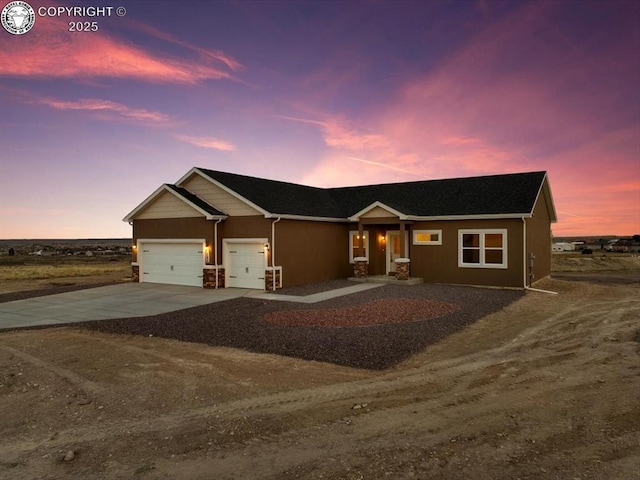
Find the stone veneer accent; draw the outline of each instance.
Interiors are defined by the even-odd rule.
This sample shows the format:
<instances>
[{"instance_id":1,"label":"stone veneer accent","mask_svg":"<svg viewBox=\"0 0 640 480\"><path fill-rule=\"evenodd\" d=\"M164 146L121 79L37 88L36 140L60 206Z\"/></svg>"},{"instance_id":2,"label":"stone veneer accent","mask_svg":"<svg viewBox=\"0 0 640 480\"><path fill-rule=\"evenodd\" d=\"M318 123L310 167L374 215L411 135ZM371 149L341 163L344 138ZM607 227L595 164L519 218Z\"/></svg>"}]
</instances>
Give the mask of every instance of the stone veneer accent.
<instances>
[{"instance_id":1,"label":"stone veneer accent","mask_svg":"<svg viewBox=\"0 0 640 480\"><path fill-rule=\"evenodd\" d=\"M203 287L206 288L224 288L225 282L225 272L224 268L218 268L217 270L214 268L204 268L203 271ZM217 279L216 276L216 271L217 273Z\"/></svg>"},{"instance_id":2,"label":"stone veneer accent","mask_svg":"<svg viewBox=\"0 0 640 480\"><path fill-rule=\"evenodd\" d=\"M354 260L355 263L354 268L354 278L366 278L368 275L368 262L366 257L356 257Z\"/></svg>"},{"instance_id":3,"label":"stone veneer accent","mask_svg":"<svg viewBox=\"0 0 640 480\"><path fill-rule=\"evenodd\" d=\"M273 284L273 270L267 269L265 272L265 291L274 291ZM278 269L274 271L276 275L275 280L276 286L275 284L276 289L282 288L281 281L281 271Z\"/></svg>"},{"instance_id":4,"label":"stone veneer accent","mask_svg":"<svg viewBox=\"0 0 640 480\"><path fill-rule=\"evenodd\" d=\"M132 265L132 282L138 282L140 281L139 268L140 268L139 265Z\"/></svg>"},{"instance_id":5,"label":"stone veneer accent","mask_svg":"<svg viewBox=\"0 0 640 480\"><path fill-rule=\"evenodd\" d=\"M396 262L396 278L399 280L408 280L410 271L410 259L396 259L395 264Z\"/></svg>"}]
</instances>

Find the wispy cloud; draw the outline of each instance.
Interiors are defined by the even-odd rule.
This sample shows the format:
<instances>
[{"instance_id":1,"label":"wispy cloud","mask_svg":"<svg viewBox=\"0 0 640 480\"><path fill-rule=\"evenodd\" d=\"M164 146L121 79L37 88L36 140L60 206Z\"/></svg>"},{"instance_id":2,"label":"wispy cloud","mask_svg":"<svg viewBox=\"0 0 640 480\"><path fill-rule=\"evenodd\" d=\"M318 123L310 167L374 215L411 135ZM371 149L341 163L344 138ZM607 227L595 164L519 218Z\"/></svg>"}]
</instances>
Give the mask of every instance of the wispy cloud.
<instances>
[{"instance_id":1,"label":"wispy cloud","mask_svg":"<svg viewBox=\"0 0 640 480\"><path fill-rule=\"evenodd\" d=\"M52 108L60 110L67 110L84 111L107 115L117 119L124 119L137 121L149 124L168 124L171 120L170 116L159 112L130 107L123 104L107 100L97 99L81 99L73 101L62 100L49 97L43 97L35 98L31 97L30 103L45 105Z\"/></svg>"},{"instance_id":2,"label":"wispy cloud","mask_svg":"<svg viewBox=\"0 0 640 480\"><path fill-rule=\"evenodd\" d=\"M411 171L396 167L392 165L379 162L349 156L344 158L348 158L347 159L367 164L376 166L381 168L400 172L410 174L414 174L416 173Z\"/></svg>"},{"instance_id":3,"label":"wispy cloud","mask_svg":"<svg viewBox=\"0 0 640 480\"><path fill-rule=\"evenodd\" d=\"M380 181L389 180L389 171L397 172L392 180L414 179L422 177L419 164L420 159L418 155L405 152L398 148L391 139L381 133L365 132L357 128L342 116L335 116L325 115L322 120L289 116L278 116L283 119L318 126L322 134L323 140L328 150L323 161L308 173L303 182L316 185L333 186L348 183L362 183L368 181ZM345 169L345 159L365 165ZM397 173L403 174L398 178Z\"/></svg>"},{"instance_id":4,"label":"wispy cloud","mask_svg":"<svg viewBox=\"0 0 640 480\"><path fill-rule=\"evenodd\" d=\"M197 137L182 135L175 135L175 138L195 146L223 151L228 152L235 151L235 146L230 143L216 138L210 137Z\"/></svg>"},{"instance_id":5,"label":"wispy cloud","mask_svg":"<svg viewBox=\"0 0 640 480\"><path fill-rule=\"evenodd\" d=\"M142 22L134 21L136 20L128 22L137 30L142 31L152 36L183 47L196 53L200 54L202 58L208 59L212 61L221 63L233 71L238 71L244 69L243 65L222 51L205 49L188 43L176 37Z\"/></svg>"},{"instance_id":6,"label":"wispy cloud","mask_svg":"<svg viewBox=\"0 0 640 480\"><path fill-rule=\"evenodd\" d=\"M0 51L0 75L20 77L69 78L79 80L99 77L129 79L154 82L193 84L208 80L235 79L233 73L242 67L238 62L220 52L213 52L188 45L149 27L145 28L145 32L166 39L198 53L197 58L189 59L166 55L159 55L141 47L130 44L104 33L96 34L80 34L68 31L68 25L58 18L52 17L38 17L38 22L28 35L20 36L8 36L3 41L3 47Z\"/></svg>"}]
</instances>

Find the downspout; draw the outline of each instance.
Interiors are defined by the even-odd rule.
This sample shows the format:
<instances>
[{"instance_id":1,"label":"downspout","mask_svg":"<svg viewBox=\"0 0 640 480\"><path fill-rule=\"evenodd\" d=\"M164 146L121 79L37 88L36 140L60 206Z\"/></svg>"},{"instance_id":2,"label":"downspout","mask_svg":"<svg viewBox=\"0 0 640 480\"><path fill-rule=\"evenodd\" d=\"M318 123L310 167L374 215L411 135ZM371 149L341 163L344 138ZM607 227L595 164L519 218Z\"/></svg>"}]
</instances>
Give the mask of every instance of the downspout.
<instances>
[{"instance_id":1,"label":"downspout","mask_svg":"<svg viewBox=\"0 0 640 480\"><path fill-rule=\"evenodd\" d=\"M524 217L522 217L523 225L523 276L524 290L531 291L556 295L559 293L557 292L551 291L534 288L527 285L527 265L526 242L526 221Z\"/></svg>"},{"instance_id":2,"label":"downspout","mask_svg":"<svg viewBox=\"0 0 640 480\"><path fill-rule=\"evenodd\" d=\"M272 222L271 246L271 250L272 282L272 292L275 292L276 288L276 284L275 255L275 224L281 220L281 217L278 218Z\"/></svg>"},{"instance_id":3,"label":"downspout","mask_svg":"<svg viewBox=\"0 0 640 480\"><path fill-rule=\"evenodd\" d=\"M522 267L523 265L523 288L527 289L527 262L526 256L527 258L526 251L527 251L526 236L527 231L526 226L526 221L524 216L521 217L523 226L523 242L522 246L523 262Z\"/></svg>"},{"instance_id":4,"label":"downspout","mask_svg":"<svg viewBox=\"0 0 640 480\"><path fill-rule=\"evenodd\" d=\"M222 220L223 219L218 219L214 225L214 243L213 247L214 251L214 260L216 276L215 289L218 289L218 268L219 270L218 261L217 247L218 229L218 225Z\"/></svg>"}]
</instances>

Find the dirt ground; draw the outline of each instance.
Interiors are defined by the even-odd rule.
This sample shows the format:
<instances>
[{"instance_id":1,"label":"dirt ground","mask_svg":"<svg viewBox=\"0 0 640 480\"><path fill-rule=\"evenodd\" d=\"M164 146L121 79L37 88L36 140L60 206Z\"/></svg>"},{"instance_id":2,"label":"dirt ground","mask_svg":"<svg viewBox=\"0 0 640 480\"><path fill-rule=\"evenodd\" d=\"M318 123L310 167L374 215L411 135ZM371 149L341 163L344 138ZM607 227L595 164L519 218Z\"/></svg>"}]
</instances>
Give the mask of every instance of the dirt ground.
<instances>
[{"instance_id":1,"label":"dirt ground","mask_svg":"<svg viewBox=\"0 0 640 480\"><path fill-rule=\"evenodd\" d=\"M640 466L640 288L636 282L615 282L615 278L602 282L549 279L536 286L559 294L530 292L498 313L491 314L393 368L378 372L151 337L115 335L67 327L0 333L0 478L7 479L305 479L572 479L637 479Z\"/></svg>"}]
</instances>

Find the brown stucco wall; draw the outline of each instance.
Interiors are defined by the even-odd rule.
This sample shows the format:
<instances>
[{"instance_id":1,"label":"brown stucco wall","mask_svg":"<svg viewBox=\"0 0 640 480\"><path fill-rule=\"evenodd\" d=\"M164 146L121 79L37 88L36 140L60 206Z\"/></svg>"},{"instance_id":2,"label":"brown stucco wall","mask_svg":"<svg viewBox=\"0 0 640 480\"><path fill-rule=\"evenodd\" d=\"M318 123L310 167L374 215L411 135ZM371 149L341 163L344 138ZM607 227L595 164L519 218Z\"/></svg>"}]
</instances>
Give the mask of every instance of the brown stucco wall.
<instances>
[{"instance_id":1,"label":"brown stucco wall","mask_svg":"<svg viewBox=\"0 0 640 480\"><path fill-rule=\"evenodd\" d=\"M321 281L329 279L346 278L353 275L353 265L349 264L348 240L349 224L290 220L282 220L276 224L275 264L283 266L283 286L290 286Z\"/></svg>"},{"instance_id":2,"label":"brown stucco wall","mask_svg":"<svg viewBox=\"0 0 640 480\"><path fill-rule=\"evenodd\" d=\"M547 197L541 192L532 217L533 218L527 219L527 284L530 285L529 276L529 257L530 253L534 253L535 257L533 263L533 283L551 275L551 232L549 211Z\"/></svg>"},{"instance_id":3,"label":"brown stucco wall","mask_svg":"<svg viewBox=\"0 0 640 480\"><path fill-rule=\"evenodd\" d=\"M442 230L442 245L414 245L410 236L411 277L423 277L425 282L462 284L509 287L523 287L523 259L522 255L523 237L523 224L521 219L504 220L435 221L431 222L417 222L411 226L411 230L434 229ZM491 229L493 228L507 229L508 263L508 269L458 268L458 229Z\"/></svg>"},{"instance_id":4,"label":"brown stucco wall","mask_svg":"<svg viewBox=\"0 0 640 480\"><path fill-rule=\"evenodd\" d=\"M138 239L165 239L204 238L207 244L213 244L213 222L209 221L202 217L198 218L149 219L133 220L133 244L135 245ZM137 252L134 251L132 261L137 261Z\"/></svg>"}]
</instances>

